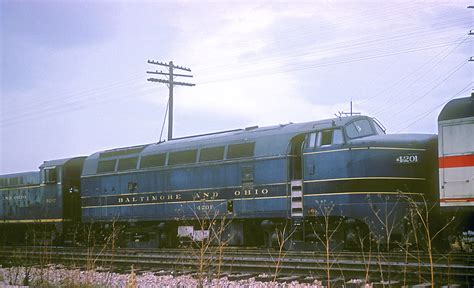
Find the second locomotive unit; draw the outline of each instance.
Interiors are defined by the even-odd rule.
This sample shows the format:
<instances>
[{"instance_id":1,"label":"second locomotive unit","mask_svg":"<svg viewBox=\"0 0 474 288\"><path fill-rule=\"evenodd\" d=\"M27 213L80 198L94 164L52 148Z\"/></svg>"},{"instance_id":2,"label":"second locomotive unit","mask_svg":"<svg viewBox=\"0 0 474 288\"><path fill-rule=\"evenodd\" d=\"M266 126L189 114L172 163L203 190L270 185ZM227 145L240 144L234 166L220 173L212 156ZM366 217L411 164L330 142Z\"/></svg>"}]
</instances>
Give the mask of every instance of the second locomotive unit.
<instances>
[{"instance_id":1,"label":"second locomotive unit","mask_svg":"<svg viewBox=\"0 0 474 288\"><path fill-rule=\"evenodd\" d=\"M65 241L63 237L66 230L72 230L72 227L81 222L81 213L80 184L80 177L85 157L77 157L75 158L46 161L39 167L39 171L4 175L0 176L0 243L13 244L25 243L32 244L61 244Z\"/></svg>"}]
</instances>

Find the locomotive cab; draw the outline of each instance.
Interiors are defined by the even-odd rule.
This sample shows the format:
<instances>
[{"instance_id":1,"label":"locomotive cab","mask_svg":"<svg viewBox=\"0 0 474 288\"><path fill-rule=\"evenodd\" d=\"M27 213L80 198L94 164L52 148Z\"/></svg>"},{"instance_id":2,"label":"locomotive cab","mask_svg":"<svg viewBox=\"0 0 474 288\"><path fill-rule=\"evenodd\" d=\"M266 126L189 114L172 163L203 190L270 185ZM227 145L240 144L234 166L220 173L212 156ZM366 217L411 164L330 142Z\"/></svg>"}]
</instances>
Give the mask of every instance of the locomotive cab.
<instances>
[{"instance_id":1,"label":"locomotive cab","mask_svg":"<svg viewBox=\"0 0 474 288\"><path fill-rule=\"evenodd\" d=\"M414 197L422 195L427 199L433 199L436 194L435 180L432 176L436 165L432 160L436 154L436 137L432 135L410 134L386 135L384 130L374 119L364 116L355 116L332 120L331 125L322 127L315 127L314 131L306 134L302 149L302 214L300 219L292 214L294 223L304 222L307 224L303 231L305 241L313 241L324 231L315 231L314 227L319 225L321 221L332 221L332 226L341 230L335 234L345 247L357 242L356 235L361 231L370 232L383 243L400 240L405 229L402 219L406 216L409 203ZM293 184L298 181L293 178L291 189L292 197L297 186ZM391 230L391 235L386 234L387 229ZM291 206L295 206L293 196Z\"/></svg>"}]
</instances>

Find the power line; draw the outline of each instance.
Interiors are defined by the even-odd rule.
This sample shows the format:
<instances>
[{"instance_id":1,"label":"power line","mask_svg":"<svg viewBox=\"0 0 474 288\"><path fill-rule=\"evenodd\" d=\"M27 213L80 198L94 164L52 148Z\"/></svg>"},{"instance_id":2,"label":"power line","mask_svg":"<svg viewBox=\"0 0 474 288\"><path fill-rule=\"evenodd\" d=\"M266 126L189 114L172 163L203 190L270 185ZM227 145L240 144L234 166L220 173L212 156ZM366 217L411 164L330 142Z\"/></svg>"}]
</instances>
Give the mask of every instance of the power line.
<instances>
[{"instance_id":1,"label":"power line","mask_svg":"<svg viewBox=\"0 0 474 288\"><path fill-rule=\"evenodd\" d=\"M399 26L395 26L388 35L382 28L379 34L341 41L334 43L330 43L330 50L340 44L347 43L351 43L358 42L361 46L362 44L373 46L373 41L379 41L385 44L390 38L398 42L403 38L408 39L412 38L419 39L420 34L425 35L430 32L438 38L440 29L447 28L452 28L453 24L457 26L462 23L469 23L471 17L445 19L441 14L439 18L444 20L433 23L437 26L437 32L433 32L433 26L425 27L421 29L413 29L412 25ZM320 39L326 35L334 35L334 29L323 29L325 23L317 24L307 25L309 29L303 29L289 30L284 34L288 34L292 37L260 37L256 40L271 40L264 43L269 47L281 46L289 43L300 43L302 38L306 43L320 43ZM395 15L393 12L398 10L390 8L386 13L377 13L368 18L372 23L374 18L373 16L377 16L381 18L385 21ZM355 22L359 23L366 19L354 18L349 18L354 20L347 23L346 18L339 20L337 25L346 25ZM214 67L201 67L201 63L207 63L211 62L201 58L201 61L193 63L194 66L199 66L200 71L204 72L208 69L214 69ZM291 51L292 53L296 51L304 50L305 46L298 45L284 51ZM228 53L228 48L232 51L236 50L237 53L242 53L241 48L231 47L224 47ZM253 44L246 38L236 43L241 45L248 43ZM401 11L404 19L406 19L406 13L412 10L410 7L407 12L405 7ZM223 64L219 67L227 68L227 64ZM265 52L265 56L272 55ZM221 42L216 44L221 46ZM396 27L404 27L402 29ZM343 39L347 39L346 35ZM268 52L275 51L273 49Z\"/></svg>"},{"instance_id":2,"label":"power line","mask_svg":"<svg viewBox=\"0 0 474 288\"><path fill-rule=\"evenodd\" d=\"M454 47L450 50L443 56L436 61L432 66L418 77L412 81L403 89L395 95L391 96L387 101L384 101L384 103L368 112L368 114L372 114L379 113L386 110L391 109L390 105L387 105L391 100L396 98L393 96L399 96L401 95L418 82L436 67L468 39L468 37L463 36L464 39L461 41ZM423 68L429 64L444 52L446 52L449 47L446 47L446 49L442 51L437 55L421 66L413 72L393 83L399 83L402 80L404 80L415 73L419 71ZM393 84L390 86L390 88L394 86ZM400 98L396 99L400 101ZM388 89L384 89L384 91ZM465 62L460 62L463 63Z\"/></svg>"},{"instance_id":3,"label":"power line","mask_svg":"<svg viewBox=\"0 0 474 288\"><path fill-rule=\"evenodd\" d=\"M113 94L108 94L108 96L96 97L92 99L86 103L80 103L76 101L77 103L57 106L53 107L49 107L49 109L43 109L35 113L31 113L26 115L22 115L22 117L12 118L8 119L8 121L2 121L0 126L5 127L12 126L18 124L28 121L38 120L57 115L60 115L85 109L98 106L98 105L109 102L113 100L118 101L130 101L129 95L129 91L122 91L121 93ZM155 94L155 91L151 91L147 94L140 95L143 96Z\"/></svg>"},{"instance_id":4,"label":"power line","mask_svg":"<svg viewBox=\"0 0 474 288\"><path fill-rule=\"evenodd\" d=\"M398 45L403 40L414 39L418 39L422 36L427 36L430 31L439 41L439 29L434 33L431 27L421 29L415 30L411 29L401 30L397 33L391 33L388 37L385 32L374 37L373 35L353 39L330 43L323 45L317 45L313 47L310 47L310 52L307 52L307 46L301 46L293 47L290 49L284 49L285 52L282 56L280 52L270 53L271 54L266 53L263 62L267 63L271 63L275 60L279 61L284 60L290 61L292 59L305 56L317 55L327 52L333 53L336 51L340 52L348 50L353 55L354 49L368 47L373 48L375 44L382 44L387 45L388 41L391 40ZM234 70L247 64L230 65L224 64L219 66L205 67L198 66L200 70L204 73L208 70L214 70L224 68L231 70ZM260 57L257 59L248 59L248 62L254 63L256 61L262 62L260 54L253 57L253 58ZM266 45L277 45L283 41L278 41L274 43L271 42ZM289 43L299 43L295 40L289 41ZM445 28L452 28L452 26L448 26ZM311 39L305 39L305 41L309 41ZM318 44L318 41L313 42ZM465 18L469 20L471 18ZM290 51L292 53L286 53Z\"/></svg>"},{"instance_id":5,"label":"power line","mask_svg":"<svg viewBox=\"0 0 474 288\"><path fill-rule=\"evenodd\" d=\"M407 25L402 29L395 30L395 34L391 32L390 36L378 36L369 38L363 37L355 40L332 43L323 49L314 50L308 51L303 49L303 53L293 53L294 49L288 50L284 50L285 53L275 53L273 58L264 58L264 64L275 63L279 63L287 59L317 55L331 50L340 52L351 51L356 48L371 47L379 42L383 43L389 40L397 41L419 37L420 34L426 35L426 29L406 30L411 27ZM20 111L14 116L2 123L3 127L7 123L19 123L20 119L41 118L38 114L46 116L55 112L69 111L74 109L68 109L68 106L78 105L81 106L87 105L82 102L86 99L93 98L87 104L95 103L104 103L113 97L104 98L98 102L93 96L101 93L109 93L109 87L95 89L90 89L81 93L74 93L72 97L67 97L72 103L67 103L57 102L55 98L60 99L65 96L58 93L58 97L50 98L29 104L22 106ZM353 62L362 61L383 57L393 56L389 54L382 55L378 52L371 55L355 57L351 55L346 56L349 60L310 64L304 63L300 66L296 65L287 69L273 73L274 70L268 70L263 69L250 71L249 76L239 77L234 77L234 75L230 75L226 78L215 78L210 81L204 81L203 84L219 82L263 75L270 75L280 73L288 73L301 70L338 65L342 65ZM299 33L300 29L294 29L293 33L288 33L289 37L284 38L278 37L273 43L277 44L282 42L286 39L297 39L303 37L309 36L313 38L321 35L321 29L314 29L313 25L308 25L306 30L308 33ZM444 21L436 22L437 28L442 27L450 28L454 24L464 23L464 18L455 18ZM389 9L390 13L375 13L379 18L392 17L393 10ZM341 23L349 24L353 22L360 21L360 17L354 18L349 21L345 21L349 18L343 19ZM113 85L118 86L124 86L125 82L121 82ZM228 72L233 70L232 65L227 65ZM207 69L213 69L219 66L211 65ZM368 19L371 19L371 14L367 13ZM399 11L408 11L405 7ZM438 48L433 46L425 49ZM407 32L399 35L398 32ZM406 51L407 54L415 51ZM286 53L288 51L292 51L292 53ZM326 29L328 33L331 30ZM340 58L345 55L339 55ZM147 93L146 89L142 90ZM405 53L397 53L400 55Z\"/></svg>"},{"instance_id":6,"label":"power line","mask_svg":"<svg viewBox=\"0 0 474 288\"><path fill-rule=\"evenodd\" d=\"M3 118L1 125L4 127L16 124L28 120L40 119L54 114L55 115L89 107L96 103L104 103L118 96L123 93L123 89L118 93L109 97L102 96L100 100L95 96L100 92L108 94L111 89L116 88L123 87L125 83L131 81L126 81L103 86L99 88L86 90L82 92L69 94L71 95L65 98L73 101L65 105L62 102L48 101L60 105L50 106L47 101L41 104L35 106L33 112L28 109L23 109L14 116L7 119ZM394 55L398 55L440 47L444 47L448 45L437 44L439 45L419 48L406 49L393 52L350 59L350 60L333 61L319 64L320 63L305 65L293 68L289 68L282 71L257 70L253 73L249 73L238 77L234 77L230 79L223 78L199 83L206 84L246 78L251 77L259 76L263 74L268 75L283 73L288 73L305 69L310 69L338 65L342 65L353 62L364 61L377 58L388 57ZM88 98L90 98L86 104L80 102ZM149 94L147 88L141 90ZM72 110L67 107L72 105ZM58 98L62 95L59 95L55 98Z\"/></svg>"},{"instance_id":7,"label":"power line","mask_svg":"<svg viewBox=\"0 0 474 288\"><path fill-rule=\"evenodd\" d=\"M415 104L428 95L437 88L444 83L458 71L465 65L467 64L467 61L464 61L454 69L444 78L437 84L425 93L420 97L418 97L413 101L404 106L405 108L400 110L396 113L390 115L389 119L395 118L397 116L403 112L404 112Z\"/></svg>"},{"instance_id":8,"label":"power line","mask_svg":"<svg viewBox=\"0 0 474 288\"><path fill-rule=\"evenodd\" d=\"M448 99L444 101L438 105L431 109L426 112L419 117L408 125L401 129L396 132L397 133L401 132L417 123L417 122L431 114L433 112L445 105L448 102L461 94L471 86L474 82L470 82L455 94Z\"/></svg>"},{"instance_id":9,"label":"power line","mask_svg":"<svg viewBox=\"0 0 474 288\"><path fill-rule=\"evenodd\" d=\"M129 93L127 90L121 89L116 93L111 94L112 91L110 87L105 89L101 88L95 91L85 93L76 93L71 97L67 97L61 102L57 101L40 103L31 109L22 109L16 112L14 116L12 117L2 119L1 126L8 126L14 124L19 123L23 120L29 120L40 119L36 116L44 115L45 116L58 112L67 112L91 107L95 107L94 104L103 103L118 97L125 93ZM97 97L102 89L101 97ZM131 89L135 86L129 86L127 88ZM116 85L120 89L122 85Z\"/></svg>"},{"instance_id":10,"label":"power line","mask_svg":"<svg viewBox=\"0 0 474 288\"><path fill-rule=\"evenodd\" d=\"M419 101L427 95L432 91L438 87L453 75L464 66L467 62L463 62L457 67L440 82L422 96L418 98L413 101L407 106L405 107L412 107L413 104ZM459 47L462 42L459 44L437 63L438 64L452 52L458 47ZM468 36L462 41L464 42L469 36L474 35L474 32L473 34L471 29L467 34ZM403 110L399 110L399 112L395 114L390 118L392 118L398 115L403 111L405 111L405 109L401 109ZM473 57L472 57L467 61L474 61ZM415 122L409 125L408 127L404 128L405 129L417 122L415 120ZM474 7L474 6L470 6L467 8L471 8ZM462 91L466 88L465 86ZM455 97L456 95L451 98L451 99Z\"/></svg>"},{"instance_id":11,"label":"power line","mask_svg":"<svg viewBox=\"0 0 474 288\"><path fill-rule=\"evenodd\" d=\"M398 10L402 11L406 11L408 7L399 7L396 5L392 5L395 7L391 7L388 11L390 11L390 13L384 14L379 12L383 12L383 8L382 10L374 14L379 17L385 18L392 15L393 15L394 8L401 8ZM437 22L436 23L437 26L451 24L452 20L447 20L449 21ZM311 29L313 28L312 26L308 26L310 32L317 31L316 35L320 35L319 31L321 31L321 29ZM345 21L349 18L344 18L341 23L345 23L347 24L353 22L352 20L348 22L349 21ZM362 38L359 40L363 40L362 43L367 42L367 40L372 40L373 42L373 37L367 39ZM27 112L27 107L23 106L22 107L22 111L19 112ZM385 36L381 38L383 41L387 41L389 38ZM31 103L27 105L29 106L36 106L35 102L30 102ZM280 57L282 56L281 54L278 58L279 62L285 58ZM301 34L295 33L288 33L291 35L300 35L301 37ZM410 34L408 33L404 33L402 34L406 36ZM65 95L58 95L60 96L56 98L60 98L64 96ZM335 48L333 46L335 45L331 44L331 49ZM361 17L357 17L357 21L359 21ZM294 32L300 31L300 29L296 29ZM282 40L281 38L276 40L276 41L280 41ZM42 99L41 104L42 106L44 102ZM422 32L422 30L416 30L414 31L418 31ZM303 55L294 55L297 57ZM456 18L456 22L460 19ZM409 11L411 10L410 6L408 10ZM401 33L402 32L404 31L399 29ZM394 35L393 34L394 30L390 35ZM51 98L50 98L46 101L50 101ZM213 67L209 67L209 68L214 69ZM407 13L403 13L404 16ZM355 17L353 21L356 21ZM408 31L412 33L412 30ZM396 35L395 37L401 37ZM353 43L350 45L353 46ZM397 39L397 41L399 40L401 39ZM284 56L282 57L286 57L288 56ZM292 57L294 56L289 55ZM371 19L371 17L368 18ZM397 32L397 30L394 31ZM415 36L417 35L412 35Z\"/></svg>"},{"instance_id":12,"label":"power line","mask_svg":"<svg viewBox=\"0 0 474 288\"><path fill-rule=\"evenodd\" d=\"M257 70L253 73L245 73L245 75L239 76L235 76L200 82L198 83L201 85L209 84L219 82L223 82L231 80L250 78L263 75L267 76L272 75L298 71L317 68L332 66L337 65L346 64L368 60L393 56L403 54L428 50L436 48L440 48L452 45L452 43L446 44L447 43L443 43L435 45L426 46L418 48L409 48L396 51L395 52L381 53L367 56L363 56L346 59L323 63L313 63L304 65L304 64L293 68L289 68L277 71L271 72L272 70L265 69Z\"/></svg>"},{"instance_id":13,"label":"power line","mask_svg":"<svg viewBox=\"0 0 474 288\"><path fill-rule=\"evenodd\" d=\"M21 104L21 108L22 112L27 112L27 108L35 108L36 111L38 107L41 107L37 105L47 106L47 104L54 103L60 100L69 99L73 99L78 97L78 95L80 99L83 95L88 96L94 95L100 92L105 92L111 89L115 88L119 88L127 85L133 82L139 82L137 81L143 77L138 75L142 73L137 73L132 76L133 78L126 80L122 81L99 86L94 88L90 88L70 93L64 93L66 94L59 93L50 97L46 98L38 98L37 101L29 101L25 104ZM14 105L9 103L8 106Z\"/></svg>"},{"instance_id":14,"label":"power line","mask_svg":"<svg viewBox=\"0 0 474 288\"><path fill-rule=\"evenodd\" d=\"M111 88L122 86L120 82L115 84L107 85L87 93L73 93L71 99L76 98L73 103L69 103L65 105L55 106L51 107L47 105L46 109L30 111L26 109L21 111L20 116L16 115L1 123L3 127L17 124L23 121L40 119L48 116L61 114L80 109L84 109L90 107L94 104L104 103L118 96L123 93L123 89L118 93L109 97L102 97L99 99L93 96L100 92L106 93ZM354 62L364 61L378 58L387 57L394 55L398 55L431 49L441 47L445 47L448 45L437 44L439 45L419 48L406 49L393 52L356 58L349 60L344 60L321 63L316 63L278 71L261 70L257 70L253 73L249 73L238 77L217 79L199 83L202 85L233 80L241 79L263 75L267 76L269 75L294 72L306 69L311 69L338 65L342 65ZM93 101L86 104L81 104L80 100L90 97ZM144 91L151 91L151 89L141 89ZM146 94L142 94L142 96L152 94L147 92Z\"/></svg>"}]
</instances>

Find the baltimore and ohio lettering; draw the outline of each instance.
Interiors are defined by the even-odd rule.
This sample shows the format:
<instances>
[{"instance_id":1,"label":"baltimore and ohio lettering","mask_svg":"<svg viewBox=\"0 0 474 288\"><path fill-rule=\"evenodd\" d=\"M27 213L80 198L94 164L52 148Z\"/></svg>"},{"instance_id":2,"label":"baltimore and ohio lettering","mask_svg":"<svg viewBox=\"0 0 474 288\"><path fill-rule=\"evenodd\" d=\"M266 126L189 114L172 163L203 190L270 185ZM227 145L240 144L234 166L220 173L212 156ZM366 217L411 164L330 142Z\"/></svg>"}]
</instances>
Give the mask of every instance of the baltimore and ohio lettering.
<instances>
[{"instance_id":1,"label":"baltimore and ohio lettering","mask_svg":"<svg viewBox=\"0 0 474 288\"><path fill-rule=\"evenodd\" d=\"M143 195L137 195L117 196L117 200L116 204L150 203L174 202L177 201L189 201L229 199L237 198L241 198L248 197L246 198L257 197L264 197L269 196L270 192L266 187L262 189L250 189L234 190L231 195L219 191L193 192L191 194L177 193L162 193Z\"/></svg>"},{"instance_id":2,"label":"baltimore and ohio lettering","mask_svg":"<svg viewBox=\"0 0 474 288\"><path fill-rule=\"evenodd\" d=\"M234 196L255 196L263 195L264 196L268 194L270 190L266 189L247 189L245 190L237 190L234 192Z\"/></svg>"},{"instance_id":3,"label":"baltimore and ohio lettering","mask_svg":"<svg viewBox=\"0 0 474 288\"><path fill-rule=\"evenodd\" d=\"M3 200L7 201L20 200L26 200L27 198L27 196L25 195L9 195L7 196L2 196Z\"/></svg>"},{"instance_id":4,"label":"baltimore and ohio lettering","mask_svg":"<svg viewBox=\"0 0 474 288\"><path fill-rule=\"evenodd\" d=\"M183 199L181 194L168 194L166 195L160 195L140 196L136 196L118 197L118 202L119 204L128 203L143 203L162 202L166 202L176 200L178 201Z\"/></svg>"}]
</instances>

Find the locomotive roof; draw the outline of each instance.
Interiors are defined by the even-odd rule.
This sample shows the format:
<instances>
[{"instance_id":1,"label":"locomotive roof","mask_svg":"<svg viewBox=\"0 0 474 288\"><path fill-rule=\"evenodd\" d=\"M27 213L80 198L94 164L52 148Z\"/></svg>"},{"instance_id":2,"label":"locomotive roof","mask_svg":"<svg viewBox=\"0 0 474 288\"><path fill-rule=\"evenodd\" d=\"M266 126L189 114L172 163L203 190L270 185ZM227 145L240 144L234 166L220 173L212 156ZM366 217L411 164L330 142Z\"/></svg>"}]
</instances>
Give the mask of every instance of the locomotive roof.
<instances>
[{"instance_id":1,"label":"locomotive roof","mask_svg":"<svg viewBox=\"0 0 474 288\"><path fill-rule=\"evenodd\" d=\"M33 172L25 172L9 174L4 175L0 175L0 188L11 187L27 185L32 184L39 184L40 182L39 172L35 171Z\"/></svg>"},{"instance_id":2,"label":"locomotive roof","mask_svg":"<svg viewBox=\"0 0 474 288\"><path fill-rule=\"evenodd\" d=\"M96 174L98 159L108 159L132 157L186 150L220 146L231 144L248 143L255 142L255 148L254 157L258 157L278 155L283 155L287 153L288 145L292 138L296 135L316 130L329 128L338 126L342 126L355 119L368 117L358 115L338 118L334 118L316 121L301 123L292 123L263 127L254 126L243 129L238 129L207 134L176 138L170 141L138 146L128 147L109 150L98 152L90 156L86 159L83 171L83 175L89 175Z\"/></svg>"},{"instance_id":3,"label":"locomotive roof","mask_svg":"<svg viewBox=\"0 0 474 288\"><path fill-rule=\"evenodd\" d=\"M474 94L469 97L460 98L452 100L446 104L440 113L438 118L438 122L441 121L470 117L474 117Z\"/></svg>"},{"instance_id":4,"label":"locomotive roof","mask_svg":"<svg viewBox=\"0 0 474 288\"><path fill-rule=\"evenodd\" d=\"M58 166L62 166L66 164L69 161L76 158L81 158L79 157L73 157L71 158L59 159L44 161L42 165L39 166L40 169L45 168L50 168Z\"/></svg>"},{"instance_id":5,"label":"locomotive roof","mask_svg":"<svg viewBox=\"0 0 474 288\"><path fill-rule=\"evenodd\" d=\"M22 172L6 174L0 175L1 178L5 178L5 179L9 178L26 177L35 177L39 174L38 173L37 171L30 171L28 172Z\"/></svg>"},{"instance_id":6,"label":"locomotive roof","mask_svg":"<svg viewBox=\"0 0 474 288\"><path fill-rule=\"evenodd\" d=\"M311 122L299 123L292 123L261 127L256 126L240 129L219 132L173 139L173 140L161 143L150 144L143 150L142 154L147 154L156 152L181 150L188 148L196 148L228 144L247 142L252 142L258 139L264 140L261 138L282 136L287 140L284 147L286 153L288 141L295 135L309 131L328 128L335 126L342 126L351 120L361 116L352 116L350 117L336 118Z\"/></svg>"}]
</instances>

